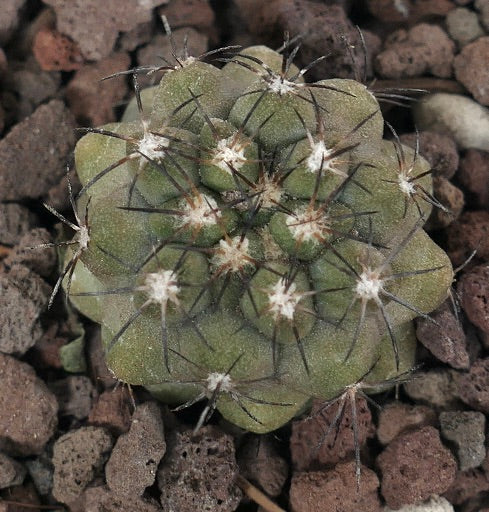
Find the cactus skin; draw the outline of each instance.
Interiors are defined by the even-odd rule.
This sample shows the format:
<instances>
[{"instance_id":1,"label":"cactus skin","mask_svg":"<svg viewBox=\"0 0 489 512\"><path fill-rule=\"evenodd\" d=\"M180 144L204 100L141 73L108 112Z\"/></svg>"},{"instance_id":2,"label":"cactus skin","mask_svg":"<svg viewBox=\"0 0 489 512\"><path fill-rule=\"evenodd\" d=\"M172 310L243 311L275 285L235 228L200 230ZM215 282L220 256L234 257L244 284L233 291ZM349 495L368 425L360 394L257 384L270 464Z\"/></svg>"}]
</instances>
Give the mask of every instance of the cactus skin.
<instances>
[{"instance_id":1,"label":"cactus skin","mask_svg":"<svg viewBox=\"0 0 489 512\"><path fill-rule=\"evenodd\" d=\"M130 104L122 121L87 134L76 144L75 165L83 187L76 204L80 218L86 210L90 240L75 264L69 291L71 300L83 314L101 324L108 366L120 381L145 386L157 397L175 405L210 399L201 423L217 408L226 419L251 432L267 432L278 428L306 408L312 397L328 401L362 378L377 383L393 378L413 366L415 345L413 317L431 312L445 299L454 274L446 254L421 229L430 212L431 179L427 162L402 145L382 139L384 122L377 101L365 86L353 80L335 79L306 85L299 70L291 63L282 70L283 56L261 45L244 50L221 69L189 57L166 73L158 87L144 91L143 114Z\"/></svg>"}]
</instances>

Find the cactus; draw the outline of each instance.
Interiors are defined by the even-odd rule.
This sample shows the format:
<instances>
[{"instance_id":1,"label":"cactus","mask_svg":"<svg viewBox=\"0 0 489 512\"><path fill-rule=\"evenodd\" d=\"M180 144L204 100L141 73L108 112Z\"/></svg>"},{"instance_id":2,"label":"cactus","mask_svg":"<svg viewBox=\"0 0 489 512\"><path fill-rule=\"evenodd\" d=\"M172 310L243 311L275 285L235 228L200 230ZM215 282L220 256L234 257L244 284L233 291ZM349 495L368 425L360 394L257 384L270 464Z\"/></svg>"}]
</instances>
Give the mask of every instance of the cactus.
<instances>
[{"instance_id":1,"label":"cactus","mask_svg":"<svg viewBox=\"0 0 489 512\"><path fill-rule=\"evenodd\" d=\"M303 77L310 67L300 70L291 62L297 51L286 44L282 54L263 46L253 46L228 57L222 69L186 54L177 57L175 66L168 64L160 84L141 93L137 86L137 70L132 71L137 96L120 122L88 130L75 147L75 165L83 187L76 199L78 225L65 259L64 288L79 311L101 325L108 366L120 381L145 386L157 397L180 408L208 399L197 428L217 409L229 421L252 432L268 432L281 426L308 407L312 398L330 401L359 381L390 382L412 366L415 346L413 318L427 315L445 299L454 274L446 254L421 229L436 201L431 195L431 177L427 161L397 140L383 140L384 121L376 98L361 82L335 78L307 84Z\"/></svg>"}]
</instances>

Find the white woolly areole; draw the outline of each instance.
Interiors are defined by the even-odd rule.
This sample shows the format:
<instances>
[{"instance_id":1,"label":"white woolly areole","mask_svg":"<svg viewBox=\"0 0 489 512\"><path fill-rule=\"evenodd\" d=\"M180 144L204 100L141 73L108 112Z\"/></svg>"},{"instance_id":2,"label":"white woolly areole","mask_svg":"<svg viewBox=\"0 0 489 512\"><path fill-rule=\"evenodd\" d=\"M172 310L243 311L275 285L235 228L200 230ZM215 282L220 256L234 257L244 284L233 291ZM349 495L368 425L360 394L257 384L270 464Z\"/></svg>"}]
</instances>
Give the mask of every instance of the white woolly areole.
<instances>
[{"instance_id":1,"label":"white woolly areole","mask_svg":"<svg viewBox=\"0 0 489 512\"><path fill-rule=\"evenodd\" d=\"M173 270L165 270L154 273L148 273L145 278L144 287L149 299L153 302L162 304L166 304L169 300L177 305L179 301L178 296L180 289L178 285L177 276Z\"/></svg>"},{"instance_id":2,"label":"white woolly areole","mask_svg":"<svg viewBox=\"0 0 489 512\"><path fill-rule=\"evenodd\" d=\"M382 281L379 277L377 273L371 270L365 270L360 276L355 287L355 293L359 298L368 300L373 299L377 299L380 292L382 288Z\"/></svg>"},{"instance_id":3,"label":"white woolly areole","mask_svg":"<svg viewBox=\"0 0 489 512\"><path fill-rule=\"evenodd\" d=\"M413 183L408 180L410 179L406 176L401 174L398 179L399 187L401 191L405 194L410 196L414 194L415 192L415 188Z\"/></svg>"},{"instance_id":4,"label":"white woolly areole","mask_svg":"<svg viewBox=\"0 0 489 512\"><path fill-rule=\"evenodd\" d=\"M170 144L170 142L167 138L160 136L155 135L149 132L146 132L143 137L138 144L138 150L144 155L153 160L160 160L165 157L166 151Z\"/></svg>"},{"instance_id":5,"label":"white woolly areole","mask_svg":"<svg viewBox=\"0 0 489 512\"><path fill-rule=\"evenodd\" d=\"M286 224L295 240L302 241L312 241L318 243L324 236L324 235L330 228L328 216L323 214L318 215L317 211L312 210L307 208L302 210L295 210L295 216L290 216L286 222Z\"/></svg>"},{"instance_id":6,"label":"white woolly areole","mask_svg":"<svg viewBox=\"0 0 489 512\"><path fill-rule=\"evenodd\" d=\"M192 226L204 226L215 225L222 214L215 200L211 197L204 194L200 194L193 198L193 205L186 201L183 201L183 214L179 217L181 225L185 224L189 224Z\"/></svg>"},{"instance_id":7,"label":"white woolly areole","mask_svg":"<svg viewBox=\"0 0 489 512\"><path fill-rule=\"evenodd\" d=\"M278 75L274 75L270 80L267 80L268 88L271 91L280 95L282 95L293 91L296 86L295 83L287 80Z\"/></svg>"},{"instance_id":8,"label":"white woolly areole","mask_svg":"<svg viewBox=\"0 0 489 512\"><path fill-rule=\"evenodd\" d=\"M275 321L280 317L286 317L289 321L293 319L296 307L301 298L301 293L295 293L296 287L295 283L291 283L287 286L286 278L282 278L274 285L270 288L270 292L268 293L269 311L273 314Z\"/></svg>"},{"instance_id":9,"label":"white woolly areole","mask_svg":"<svg viewBox=\"0 0 489 512\"><path fill-rule=\"evenodd\" d=\"M206 380L207 382L207 387L208 391L213 392L219 387L220 390L224 392L230 392L234 387L232 380L229 375L216 372L214 372L209 374Z\"/></svg>"},{"instance_id":10,"label":"white woolly areole","mask_svg":"<svg viewBox=\"0 0 489 512\"><path fill-rule=\"evenodd\" d=\"M331 167L329 158L331 151L327 149L323 141L322 140L315 143L311 145L311 155L307 158L306 163L308 170L312 173L317 173L321 168L321 162L323 162L323 170L328 169Z\"/></svg>"},{"instance_id":11,"label":"white woolly areole","mask_svg":"<svg viewBox=\"0 0 489 512\"><path fill-rule=\"evenodd\" d=\"M268 175L264 175L264 176L260 178L259 183L255 187L253 191L259 193L259 200L262 208L271 208L276 207L279 202L282 195L282 191L279 185L271 179Z\"/></svg>"},{"instance_id":12,"label":"white woolly areole","mask_svg":"<svg viewBox=\"0 0 489 512\"><path fill-rule=\"evenodd\" d=\"M90 240L89 232L88 227L84 226L80 226L78 232L78 241L79 247L82 251L88 248L88 244Z\"/></svg>"},{"instance_id":13,"label":"white woolly areole","mask_svg":"<svg viewBox=\"0 0 489 512\"><path fill-rule=\"evenodd\" d=\"M246 237L241 241L241 236L237 236L229 240L223 239L219 241L219 245L211 261L211 263L217 267L225 267L228 271L237 272L247 265L253 265L247 258L249 257L248 249L249 251L249 241Z\"/></svg>"},{"instance_id":14,"label":"white woolly areole","mask_svg":"<svg viewBox=\"0 0 489 512\"><path fill-rule=\"evenodd\" d=\"M234 143L234 136L230 136L229 138L219 140L216 147L213 152L212 163L223 170L230 174L232 173L229 166L231 165L234 169L238 170L246 163L246 159L244 155L244 146Z\"/></svg>"}]
</instances>

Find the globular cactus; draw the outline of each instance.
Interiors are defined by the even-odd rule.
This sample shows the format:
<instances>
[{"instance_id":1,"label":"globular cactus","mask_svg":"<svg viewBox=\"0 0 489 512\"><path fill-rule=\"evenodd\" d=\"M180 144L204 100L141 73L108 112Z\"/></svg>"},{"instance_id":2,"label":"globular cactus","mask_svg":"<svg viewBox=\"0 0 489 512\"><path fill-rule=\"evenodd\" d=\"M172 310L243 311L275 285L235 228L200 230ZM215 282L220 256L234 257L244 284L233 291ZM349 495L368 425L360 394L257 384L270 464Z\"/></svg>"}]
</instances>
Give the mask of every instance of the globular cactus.
<instances>
[{"instance_id":1,"label":"globular cactus","mask_svg":"<svg viewBox=\"0 0 489 512\"><path fill-rule=\"evenodd\" d=\"M217 409L226 419L252 432L268 432L281 426L305 409L312 398L328 401L356 382L388 382L412 366L415 346L413 319L433 311L446 297L453 275L448 257L421 229L435 201L432 197L428 162L396 140L383 140L384 122L376 97L356 80L331 79L305 84L304 73L292 64L296 50L286 46L282 55L264 46L250 47L226 59L222 69L187 55L177 56L175 66L168 65L159 85L140 94L136 84L136 100L128 108L122 121L91 130L78 142L75 153L76 170L83 186L76 203L80 224L67 257L63 283L77 309L101 325L108 366L120 381L145 386L157 397L180 408L208 398L199 426Z\"/></svg>"}]
</instances>

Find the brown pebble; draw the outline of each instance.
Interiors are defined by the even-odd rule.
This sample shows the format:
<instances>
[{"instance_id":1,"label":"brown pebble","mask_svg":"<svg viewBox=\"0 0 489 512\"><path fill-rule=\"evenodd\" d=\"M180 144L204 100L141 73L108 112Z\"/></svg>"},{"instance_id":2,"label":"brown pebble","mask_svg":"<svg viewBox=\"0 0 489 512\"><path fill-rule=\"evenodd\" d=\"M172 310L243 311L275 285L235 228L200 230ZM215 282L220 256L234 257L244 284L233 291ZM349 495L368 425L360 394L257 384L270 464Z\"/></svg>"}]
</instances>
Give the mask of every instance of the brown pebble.
<instances>
[{"instance_id":1,"label":"brown pebble","mask_svg":"<svg viewBox=\"0 0 489 512\"><path fill-rule=\"evenodd\" d=\"M469 272L464 273L458 282L457 289L462 308L471 322L484 332L489 334L489 265L481 265L473 267Z\"/></svg>"},{"instance_id":2,"label":"brown pebble","mask_svg":"<svg viewBox=\"0 0 489 512\"><path fill-rule=\"evenodd\" d=\"M83 65L84 60L78 45L62 34L55 30L47 28L42 28L35 36L32 50L42 69L46 71L70 71L78 69Z\"/></svg>"},{"instance_id":3,"label":"brown pebble","mask_svg":"<svg viewBox=\"0 0 489 512\"><path fill-rule=\"evenodd\" d=\"M0 410L0 450L10 455L17 455L26 456L40 454L56 429L58 405L55 397L47 388L43 381L38 378L30 366L11 357L0 353Z\"/></svg>"},{"instance_id":4,"label":"brown pebble","mask_svg":"<svg viewBox=\"0 0 489 512\"><path fill-rule=\"evenodd\" d=\"M397 509L404 505L413 504L418 504L427 499L433 494L441 494L447 490L454 481L457 467L457 463L449 450L442 445L438 431L429 425L418 430L400 435L391 442L377 458L377 463L382 473L381 484L381 492L389 508Z\"/></svg>"},{"instance_id":5,"label":"brown pebble","mask_svg":"<svg viewBox=\"0 0 489 512\"><path fill-rule=\"evenodd\" d=\"M295 473L292 478L290 493L290 500L291 512L357 512L361 511L378 512L382 510L378 494L379 481L377 475L370 469L364 466L361 467L360 485L357 490L356 469L355 461L337 464L334 469L321 471Z\"/></svg>"},{"instance_id":6,"label":"brown pebble","mask_svg":"<svg viewBox=\"0 0 489 512\"><path fill-rule=\"evenodd\" d=\"M437 417L435 411L429 407L421 405L410 405L400 402L393 402L384 407L380 412L379 417L377 431L377 437L383 445L387 445L400 434L418 427L428 425L435 426L437 423Z\"/></svg>"},{"instance_id":7,"label":"brown pebble","mask_svg":"<svg viewBox=\"0 0 489 512\"><path fill-rule=\"evenodd\" d=\"M105 427L115 435L119 435L128 431L131 423L130 404L130 399L127 387L119 386L113 390L105 391L100 395L93 406L88 418L88 423L92 425Z\"/></svg>"},{"instance_id":8,"label":"brown pebble","mask_svg":"<svg viewBox=\"0 0 489 512\"><path fill-rule=\"evenodd\" d=\"M457 177L460 182L469 194L469 198L468 203L478 208L489 210L489 152L482 151L474 149L468 149L461 162Z\"/></svg>"},{"instance_id":9,"label":"brown pebble","mask_svg":"<svg viewBox=\"0 0 489 512\"><path fill-rule=\"evenodd\" d=\"M466 471L458 471L455 480L450 487L443 495L454 505L461 505L469 499L480 494L478 493L489 491L489 479L483 470L479 469L470 469Z\"/></svg>"},{"instance_id":10,"label":"brown pebble","mask_svg":"<svg viewBox=\"0 0 489 512\"><path fill-rule=\"evenodd\" d=\"M209 30L215 20L214 12L207 0L173 0L166 5L158 8L158 14L166 16L170 25L172 28L189 27L193 27L202 30Z\"/></svg>"},{"instance_id":11,"label":"brown pebble","mask_svg":"<svg viewBox=\"0 0 489 512\"><path fill-rule=\"evenodd\" d=\"M477 250L476 259L489 260L489 211L477 210L479 211L466 211L454 222L447 228L447 251L454 265L462 265L471 255L474 250Z\"/></svg>"},{"instance_id":12,"label":"brown pebble","mask_svg":"<svg viewBox=\"0 0 489 512\"><path fill-rule=\"evenodd\" d=\"M484 413L489 413L489 358L477 359L472 365L468 373L455 374L455 381L457 386L458 394L461 400L473 408Z\"/></svg>"},{"instance_id":13,"label":"brown pebble","mask_svg":"<svg viewBox=\"0 0 489 512\"><path fill-rule=\"evenodd\" d=\"M417 372L414 379L404 384L404 389L410 398L440 409L451 408L458 404L457 389L454 379L456 371L447 369L436 369L428 372Z\"/></svg>"},{"instance_id":14,"label":"brown pebble","mask_svg":"<svg viewBox=\"0 0 489 512\"><path fill-rule=\"evenodd\" d=\"M465 46L460 53L454 60L453 64L456 78L460 82L466 87L473 96L476 101L485 106L489 106L489 36L484 37L480 37L475 41Z\"/></svg>"},{"instance_id":15,"label":"brown pebble","mask_svg":"<svg viewBox=\"0 0 489 512\"><path fill-rule=\"evenodd\" d=\"M115 73L126 70L130 64L130 59L127 53L116 53L94 64L85 66L76 72L66 89L66 96L72 111L79 123L86 126L97 126L115 121L115 116L113 108L125 95L127 91L126 77L122 76L103 81L101 79Z\"/></svg>"},{"instance_id":16,"label":"brown pebble","mask_svg":"<svg viewBox=\"0 0 489 512\"><path fill-rule=\"evenodd\" d=\"M147 499L136 496L121 496L111 491L106 487L99 487L87 488L84 493L84 497L85 505L84 512L161 512L161 507L151 498Z\"/></svg>"},{"instance_id":17,"label":"brown pebble","mask_svg":"<svg viewBox=\"0 0 489 512\"><path fill-rule=\"evenodd\" d=\"M58 399L60 416L72 416L79 420L86 418L90 411L93 402L97 395L97 393L89 378L83 375L73 375L53 382L48 385L50 389Z\"/></svg>"},{"instance_id":18,"label":"brown pebble","mask_svg":"<svg viewBox=\"0 0 489 512\"><path fill-rule=\"evenodd\" d=\"M436 199L447 211L439 207L434 206L431 214L425 226L425 230L441 229L447 227L459 217L464 207L465 203L463 191L443 177L434 177L433 182L433 194Z\"/></svg>"},{"instance_id":19,"label":"brown pebble","mask_svg":"<svg viewBox=\"0 0 489 512\"><path fill-rule=\"evenodd\" d=\"M444 16L456 6L449 0L424 0L421 2L414 0L404 0L400 2L397 0L368 0L368 7L371 13L378 19L386 23L394 23L399 22L404 24L419 21L426 18L431 18L434 16Z\"/></svg>"}]
</instances>

